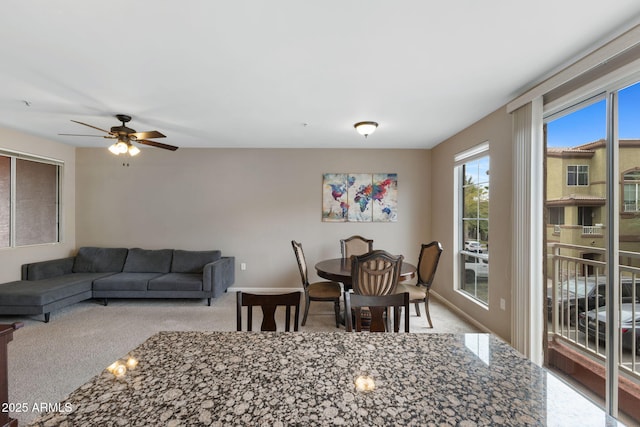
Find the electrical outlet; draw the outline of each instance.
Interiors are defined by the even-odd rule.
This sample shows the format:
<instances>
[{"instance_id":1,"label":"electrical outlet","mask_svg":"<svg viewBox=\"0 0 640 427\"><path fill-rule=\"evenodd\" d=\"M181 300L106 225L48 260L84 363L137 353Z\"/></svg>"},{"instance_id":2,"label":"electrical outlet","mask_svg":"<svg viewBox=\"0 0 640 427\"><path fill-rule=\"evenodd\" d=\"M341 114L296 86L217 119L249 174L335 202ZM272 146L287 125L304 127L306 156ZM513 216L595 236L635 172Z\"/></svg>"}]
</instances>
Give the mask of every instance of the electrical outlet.
<instances>
[{"instance_id":1,"label":"electrical outlet","mask_svg":"<svg viewBox=\"0 0 640 427\"><path fill-rule=\"evenodd\" d=\"M240 267L242 271L245 271L247 268L247 264L243 262L244 263L241 263Z\"/></svg>"},{"instance_id":2,"label":"electrical outlet","mask_svg":"<svg viewBox=\"0 0 640 427\"><path fill-rule=\"evenodd\" d=\"M504 311L505 309L506 311L506 302L504 298L501 298L500 301L500 309Z\"/></svg>"}]
</instances>

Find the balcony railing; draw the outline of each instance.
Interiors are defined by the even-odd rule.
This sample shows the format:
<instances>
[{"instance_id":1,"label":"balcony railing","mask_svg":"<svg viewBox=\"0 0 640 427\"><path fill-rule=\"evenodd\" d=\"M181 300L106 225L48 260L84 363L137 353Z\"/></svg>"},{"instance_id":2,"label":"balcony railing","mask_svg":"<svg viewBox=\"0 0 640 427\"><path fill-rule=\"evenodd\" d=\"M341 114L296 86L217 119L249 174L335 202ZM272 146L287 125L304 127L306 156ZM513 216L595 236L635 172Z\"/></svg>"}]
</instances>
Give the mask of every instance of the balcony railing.
<instances>
[{"instance_id":1,"label":"balcony railing","mask_svg":"<svg viewBox=\"0 0 640 427\"><path fill-rule=\"evenodd\" d=\"M549 245L548 256L550 269L548 273L547 292L549 331L551 337L582 351L593 357L602 361L606 359L604 336L599 331L605 331L606 319L603 314L597 315L598 309L605 310L608 285L605 274L606 262L580 258L580 254L588 252L604 259L606 254L604 249L585 246L555 243ZM620 251L619 283L620 289L620 318L629 320L619 327L619 370L640 380L640 321L640 253Z\"/></svg>"},{"instance_id":2,"label":"balcony railing","mask_svg":"<svg viewBox=\"0 0 640 427\"><path fill-rule=\"evenodd\" d=\"M594 226L583 226L582 230L582 234L585 235L602 235L602 225L596 225Z\"/></svg>"}]
</instances>

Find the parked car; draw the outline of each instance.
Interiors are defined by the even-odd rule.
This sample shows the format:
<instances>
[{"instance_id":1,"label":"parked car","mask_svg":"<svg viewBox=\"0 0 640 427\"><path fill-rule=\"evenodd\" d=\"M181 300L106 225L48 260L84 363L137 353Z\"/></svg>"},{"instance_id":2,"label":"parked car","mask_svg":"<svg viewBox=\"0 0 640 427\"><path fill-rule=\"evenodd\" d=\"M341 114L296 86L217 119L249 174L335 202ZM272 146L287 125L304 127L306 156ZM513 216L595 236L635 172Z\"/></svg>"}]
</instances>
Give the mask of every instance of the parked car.
<instances>
[{"instance_id":1,"label":"parked car","mask_svg":"<svg viewBox=\"0 0 640 427\"><path fill-rule=\"evenodd\" d=\"M640 354L640 303L627 302L621 304L620 321L621 341L623 349L631 350L635 349L636 354ZM579 314L579 326L582 331L586 330L589 337L593 339L597 338L599 342L604 342L606 334L606 306L607 305Z\"/></svg>"},{"instance_id":2,"label":"parked car","mask_svg":"<svg viewBox=\"0 0 640 427\"><path fill-rule=\"evenodd\" d=\"M464 250L471 252L475 252L480 253L484 250L480 242L476 241L465 241L464 244Z\"/></svg>"},{"instance_id":3,"label":"parked car","mask_svg":"<svg viewBox=\"0 0 640 427\"><path fill-rule=\"evenodd\" d=\"M476 277L485 279L488 278L489 272L489 267L488 260L472 257L468 257L468 262L465 262L465 282L474 282Z\"/></svg>"},{"instance_id":4,"label":"parked car","mask_svg":"<svg viewBox=\"0 0 640 427\"><path fill-rule=\"evenodd\" d=\"M579 277L563 281L557 289L557 295L556 299L558 306L560 315L563 316L565 323L575 325L577 314L602 306L606 305L606 277L602 276L590 276L586 277ZM630 299L633 295L633 281L629 278L622 278L621 297ZM552 287L547 292L547 305L548 319L552 320ZM640 280L636 280L636 296L640 298Z\"/></svg>"}]
</instances>

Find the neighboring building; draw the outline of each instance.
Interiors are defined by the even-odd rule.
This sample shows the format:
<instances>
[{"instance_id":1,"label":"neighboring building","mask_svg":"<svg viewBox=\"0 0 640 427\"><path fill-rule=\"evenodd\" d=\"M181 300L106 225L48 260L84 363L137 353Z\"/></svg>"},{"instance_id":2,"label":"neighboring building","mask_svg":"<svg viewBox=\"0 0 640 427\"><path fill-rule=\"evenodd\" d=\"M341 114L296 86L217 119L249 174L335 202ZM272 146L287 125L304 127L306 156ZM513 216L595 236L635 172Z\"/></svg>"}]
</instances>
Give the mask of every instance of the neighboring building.
<instances>
[{"instance_id":1,"label":"neighboring building","mask_svg":"<svg viewBox=\"0 0 640 427\"><path fill-rule=\"evenodd\" d=\"M605 139L571 148L547 148L546 217L546 235L547 243L563 243L605 249L605 244L607 211L606 202L606 160ZM620 251L640 252L640 139L619 140L620 195ZM588 259L604 261L602 255L582 248L572 256Z\"/></svg>"}]
</instances>

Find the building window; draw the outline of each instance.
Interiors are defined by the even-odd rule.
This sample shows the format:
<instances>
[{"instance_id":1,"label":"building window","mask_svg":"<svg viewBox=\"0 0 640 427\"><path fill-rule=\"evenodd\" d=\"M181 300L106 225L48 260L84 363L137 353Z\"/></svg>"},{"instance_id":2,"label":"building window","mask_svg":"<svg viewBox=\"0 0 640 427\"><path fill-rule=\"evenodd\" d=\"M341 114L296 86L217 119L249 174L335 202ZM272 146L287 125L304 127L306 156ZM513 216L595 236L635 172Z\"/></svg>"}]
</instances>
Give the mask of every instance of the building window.
<instances>
[{"instance_id":1,"label":"building window","mask_svg":"<svg viewBox=\"0 0 640 427\"><path fill-rule=\"evenodd\" d=\"M589 186L589 165L568 165L567 168L567 186Z\"/></svg>"},{"instance_id":2,"label":"building window","mask_svg":"<svg viewBox=\"0 0 640 427\"><path fill-rule=\"evenodd\" d=\"M586 207L580 206L577 208L578 216L578 225L587 226L593 226L593 219L595 216L595 210L591 207Z\"/></svg>"},{"instance_id":3,"label":"building window","mask_svg":"<svg viewBox=\"0 0 640 427\"><path fill-rule=\"evenodd\" d=\"M39 244L56 243L60 241L60 177L62 164L32 157L6 152L0 152L0 247L13 247Z\"/></svg>"},{"instance_id":4,"label":"building window","mask_svg":"<svg viewBox=\"0 0 640 427\"><path fill-rule=\"evenodd\" d=\"M639 198L640 171L634 171L636 170L625 173L623 180L624 181L623 194L624 199L623 206L623 212L636 212L640 211L640 207L638 202Z\"/></svg>"},{"instance_id":5,"label":"building window","mask_svg":"<svg viewBox=\"0 0 640 427\"><path fill-rule=\"evenodd\" d=\"M488 305L489 281L489 205L490 193L489 174L490 159L488 155L489 144L485 143L466 152L456 156L456 191L458 195L457 213L459 226L457 233L457 258L459 267L458 290L483 304Z\"/></svg>"},{"instance_id":6,"label":"building window","mask_svg":"<svg viewBox=\"0 0 640 427\"><path fill-rule=\"evenodd\" d=\"M563 225L565 224L564 215L564 207L550 207L549 210L549 224L556 225Z\"/></svg>"}]
</instances>

